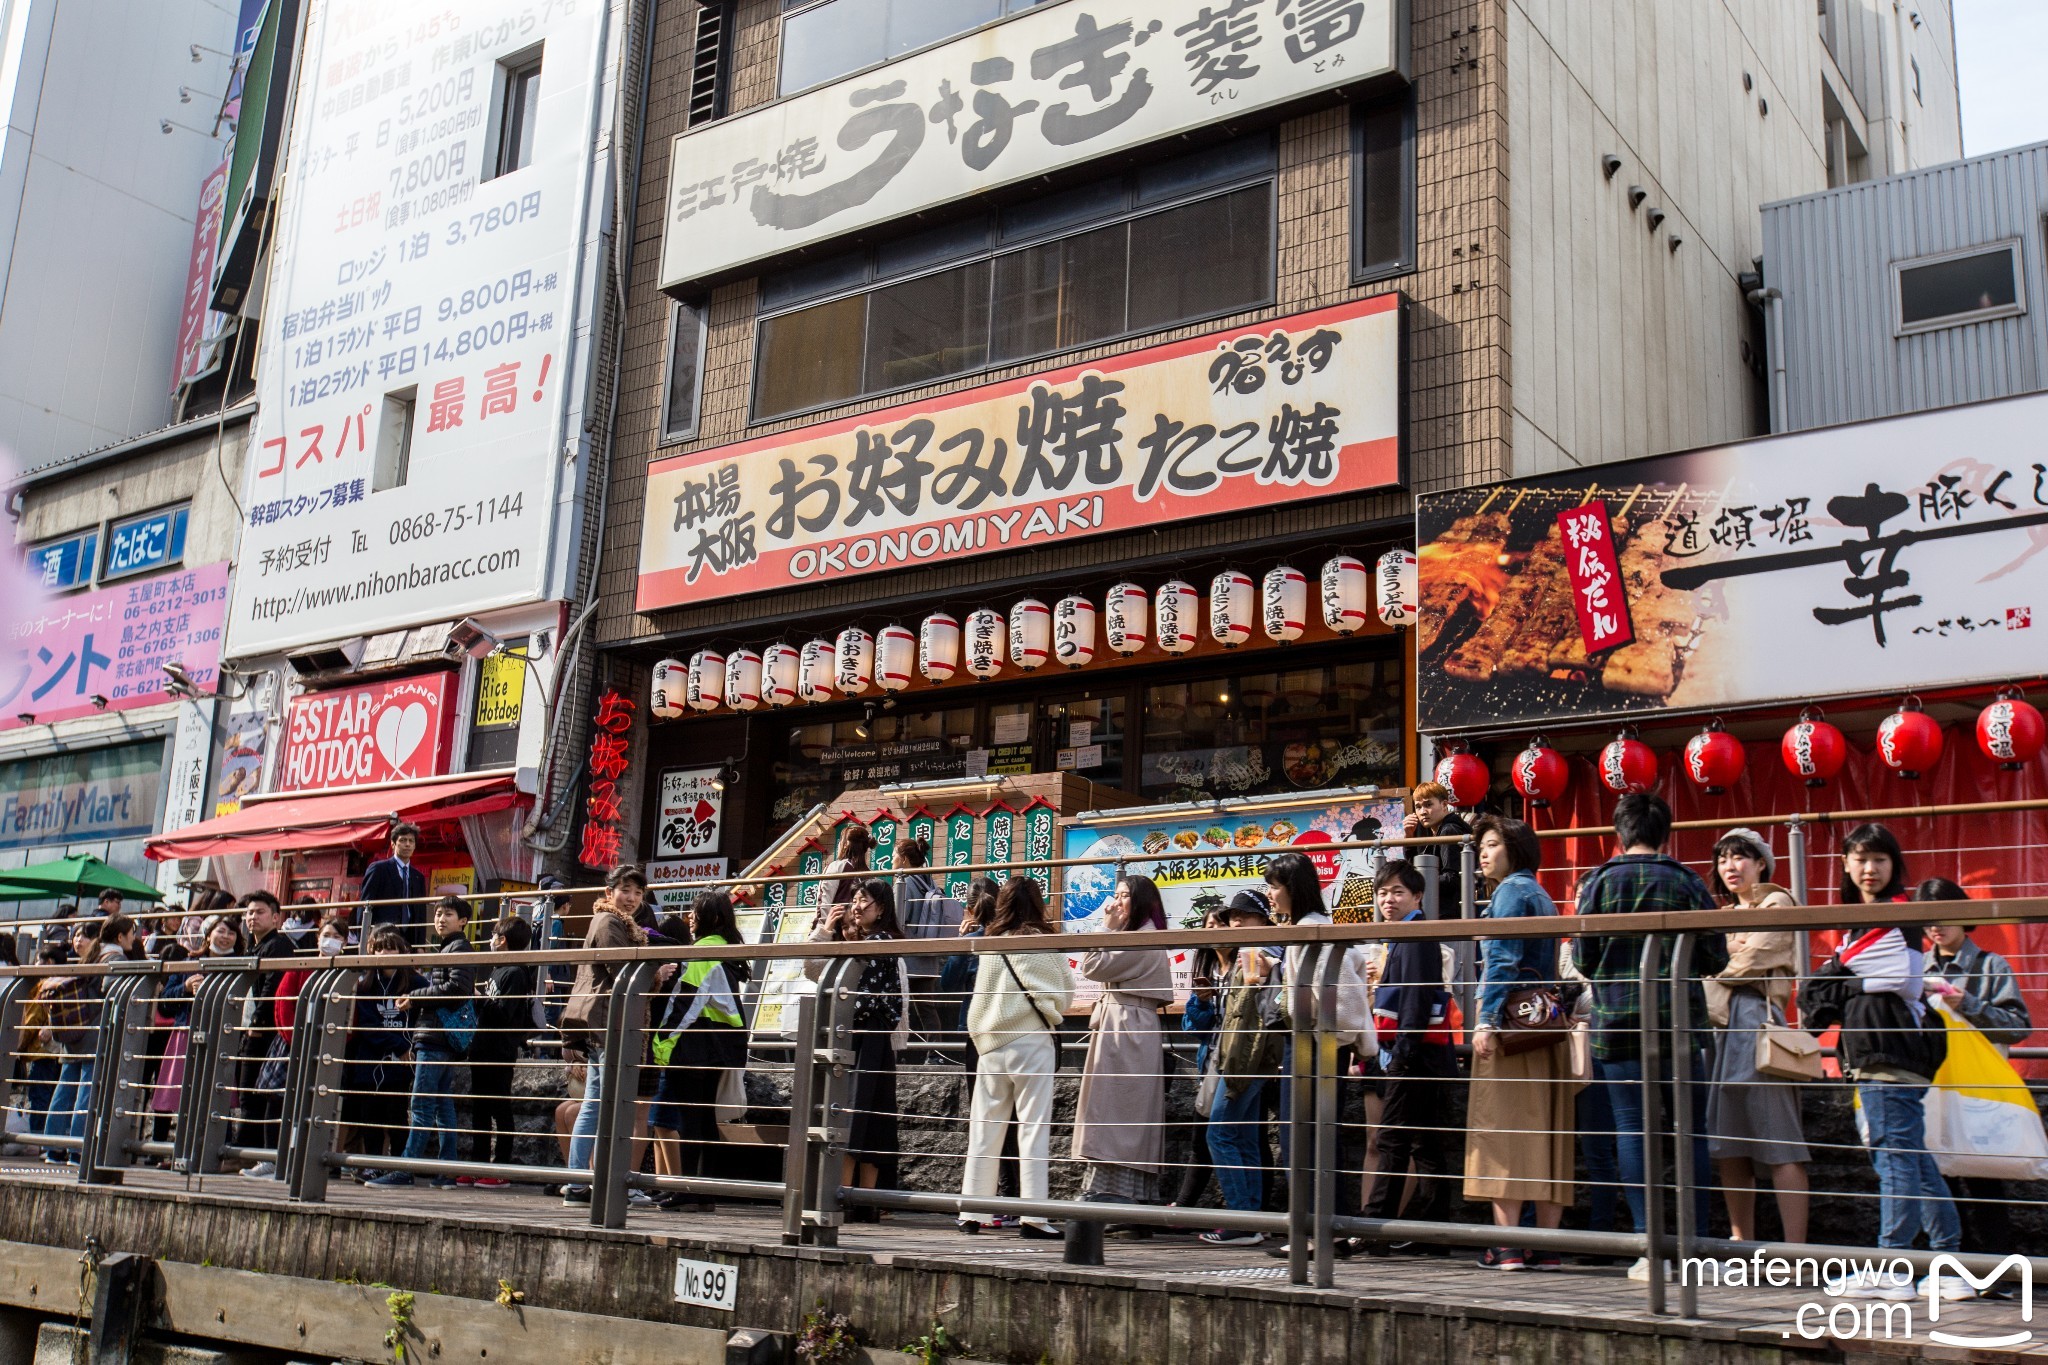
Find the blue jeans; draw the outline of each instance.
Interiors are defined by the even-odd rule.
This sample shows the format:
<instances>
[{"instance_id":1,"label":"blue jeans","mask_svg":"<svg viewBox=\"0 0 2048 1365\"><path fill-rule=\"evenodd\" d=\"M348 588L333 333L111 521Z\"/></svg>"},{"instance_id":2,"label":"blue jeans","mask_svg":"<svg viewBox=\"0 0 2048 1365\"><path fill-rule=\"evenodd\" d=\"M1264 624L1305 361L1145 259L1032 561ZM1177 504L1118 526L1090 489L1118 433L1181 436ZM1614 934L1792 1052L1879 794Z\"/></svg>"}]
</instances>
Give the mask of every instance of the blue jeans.
<instances>
[{"instance_id":1,"label":"blue jeans","mask_svg":"<svg viewBox=\"0 0 2048 1365\"><path fill-rule=\"evenodd\" d=\"M1234 1211L1257 1211L1262 1207L1264 1154L1262 1138L1262 1102L1269 1079L1262 1078L1248 1083L1241 1094L1233 1098L1226 1083L1219 1083L1209 1120L1207 1143L1225 1206Z\"/></svg>"},{"instance_id":2,"label":"blue jeans","mask_svg":"<svg viewBox=\"0 0 2048 1365\"><path fill-rule=\"evenodd\" d=\"M1601 1061L1595 1065L1612 1110L1617 1165L1623 1193L1639 1233L1647 1229L1643 1127L1644 1089L1641 1061ZM1713 1179L1705 1133L1706 1097L1703 1056L1696 1052L1690 1060L1693 1160L1696 1235L1706 1235L1710 1208L1708 1188ZM1671 1093L1665 1090L1665 1126L1672 1128Z\"/></svg>"},{"instance_id":3,"label":"blue jeans","mask_svg":"<svg viewBox=\"0 0 2048 1365\"><path fill-rule=\"evenodd\" d=\"M448 1093L451 1087L453 1054L447 1051L429 1048L416 1050L412 1093L408 1119L410 1130L402 1156L407 1159L455 1160L457 1153L457 1118L454 1100Z\"/></svg>"},{"instance_id":4,"label":"blue jeans","mask_svg":"<svg viewBox=\"0 0 2048 1365\"><path fill-rule=\"evenodd\" d=\"M47 1136L51 1131L48 1125L55 1088L61 1071L60 1063L45 1057L35 1057L27 1062L23 1086L29 1110L29 1133Z\"/></svg>"},{"instance_id":5,"label":"blue jeans","mask_svg":"<svg viewBox=\"0 0 2048 1365\"><path fill-rule=\"evenodd\" d=\"M87 1130L95 1063L89 1059L70 1059L62 1063L58 1074L56 1088L49 1105L47 1135L83 1138Z\"/></svg>"},{"instance_id":6,"label":"blue jeans","mask_svg":"<svg viewBox=\"0 0 2048 1365\"><path fill-rule=\"evenodd\" d=\"M1926 1149L1924 1104L1927 1086L1863 1081L1856 1086L1867 1124L1871 1152L1880 1187L1880 1246L1887 1249L1910 1249L1923 1227L1933 1251L1953 1251L1961 1245L1960 1221L1946 1182Z\"/></svg>"},{"instance_id":7,"label":"blue jeans","mask_svg":"<svg viewBox=\"0 0 2048 1365\"><path fill-rule=\"evenodd\" d=\"M591 1168L598 1125L604 1055L602 1049L592 1048L587 1055L585 1094L571 1131L568 1165L573 1169L587 1170Z\"/></svg>"},{"instance_id":8,"label":"blue jeans","mask_svg":"<svg viewBox=\"0 0 2048 1365\"><path fill-rule=\"evenodd\" d=\"M1618 1195L1619 1170L1614 1116L1607 1085L1593 1083L1581 1090L1576 1101L1576 1117L1579 1130L1579 1151L1584 1162L1590 1204L1587 1229L1597 1231L1613 1231Z\"/></svg>"}]
</instances>

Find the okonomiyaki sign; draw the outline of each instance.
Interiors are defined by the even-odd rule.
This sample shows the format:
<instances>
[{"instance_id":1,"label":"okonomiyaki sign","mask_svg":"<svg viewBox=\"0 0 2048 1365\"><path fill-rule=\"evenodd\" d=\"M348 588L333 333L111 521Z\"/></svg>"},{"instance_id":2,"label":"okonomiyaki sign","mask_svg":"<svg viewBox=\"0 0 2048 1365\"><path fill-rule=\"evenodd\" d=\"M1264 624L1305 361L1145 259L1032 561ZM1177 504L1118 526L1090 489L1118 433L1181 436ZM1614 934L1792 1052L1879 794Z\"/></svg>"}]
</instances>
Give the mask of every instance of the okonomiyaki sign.
<instances>
[{"instance_id":1,"label":"okonomiyaki sign","mask_svg":"<svg viewBox=\"0 0 2048 1365\"><path fill-rule=\"evenodd\" d=\"M1299 499L1389 486L1400 480L1398 299L1387 294L1247 328L1230 329L1063 369L655 462L650 469L636 605L645 611L978 554L1033 548L1097 534Z\"/></svg>"}]
</instances>

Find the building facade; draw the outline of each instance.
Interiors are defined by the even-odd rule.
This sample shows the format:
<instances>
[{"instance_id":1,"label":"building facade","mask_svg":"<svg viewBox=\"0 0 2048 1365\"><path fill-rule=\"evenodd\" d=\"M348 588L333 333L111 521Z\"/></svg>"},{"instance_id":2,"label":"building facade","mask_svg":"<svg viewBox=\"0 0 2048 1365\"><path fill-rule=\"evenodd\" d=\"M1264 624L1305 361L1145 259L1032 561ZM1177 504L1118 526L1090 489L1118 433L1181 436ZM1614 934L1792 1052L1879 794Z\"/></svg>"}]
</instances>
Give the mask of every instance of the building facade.
<instances>
[{"instance_id":1,"label":"building facade","mask_svg":"<svg viewBox=\"0 0 2048 1365\"><path fill-rule=\"evenodd\" d=\"M616 851L657 861L677 855L668 793L729 769L718 855L744 862L812 807L852 787L989 774L1068 771L1139 803L1404 782L1418 762L1405 639L1372 619L1329 628L1320 603L1324 567L1411 543L1414 494L1740 437L1762 427L1762 337L1739 280L1759 250L1755 210L1767 197L1828 184L1827 42L1811 16L1612 3L1293 3L1201 6L991 3L928 11L874 0L663 7L656 19L629 328L596 623L611 686L638 702ZM970 636L957 668L891 674L937 616ZM849 631L855 686L800 696L805 647L832 654ZM735 676L732 700L649 690L715 658ZM1319 406L1335 413L1326 462L1296 461L1289 439ZM1179 584L1199 598L1191 647L1162 649L1161 610L1178 611ZM1124 654L1105 630L1141 597L1152 639ZM1005 651L985 682L969 677L977 627ZM1044 611L1053 659L1016 659ZM1308 375L1304 344L1338 335L1327 369ZM1086 634L1085 664L1061 667L1057 646ZM1276 631L1266 632L1264 586L1278 570ZM1303 579L1309 605L1298 629L1287 609Z\"/></svg>"},{"instance_id":2,"label":"building facade","mask_svg":"<svg viewBox=\"0 0 2048 1365\"><path fill-rule=\"evenodd\" d=\"M1769 204L1762 213L1766 302L1778 336L1772 430L1796 431L2033 393L2047 385L2048 323L2041 306L2047 296L2048 145L2022 147Z\"/></svg>"},{"instance_id":3,"label":"building facade","mask_svg":"<svg viewBox=\"0 0 2048 1365\"><path fill-rule=\"evenodd\" d=\"M17 479L10 500L26 573L8 580L10 598L27 604L11 625L10 642L18 651L0 687L0 867L17 867L86 852L167 890L199 868L152 864L144 857L144 838L159 830L190 824L212 811L216 775L236 770L224 716L244 703L245 681L223 676L221 642L239 522L230 490L241 480L250 415L245 407L45 465Z\"/></svg>"}]
</instances>

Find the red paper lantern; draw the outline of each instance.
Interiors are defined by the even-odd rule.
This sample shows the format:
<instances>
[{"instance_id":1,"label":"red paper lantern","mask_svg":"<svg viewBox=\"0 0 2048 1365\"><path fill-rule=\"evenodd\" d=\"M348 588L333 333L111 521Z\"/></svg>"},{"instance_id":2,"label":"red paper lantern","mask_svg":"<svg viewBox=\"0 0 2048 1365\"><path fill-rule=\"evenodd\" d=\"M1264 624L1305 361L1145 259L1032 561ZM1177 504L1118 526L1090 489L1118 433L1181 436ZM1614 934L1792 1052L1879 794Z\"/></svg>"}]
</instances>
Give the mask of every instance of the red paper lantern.
<instances>
[{"instance_id":1,"label":"red paper lantern","mask_svg":"<svg viewBox=\"0 0 2048 1365\"><path fill-rule=\"evenodd\" d=\"M1435 780L1449 791L1451 803L1456 806L1475 806L1484 799L1489 789L1491 777L1487 764L1467 751L1447 755L1440 760L1435 770Z\"/></svg>"},{"instance_id":2,"label":"red paper lantern","mask_svg":"<svg viewBox=\"0 0 2048 1365\"><path fill-rule=\"evenodd\" d=\"M1803 715L1799 722L1787 730L1781 741L1781 756L1787 770L1795 776L1804 777L1809 788L1821 787L1837 775L1846 762L1847 750L1846 741L1838 728L1823 720L1809 718Z\"/></svg>"},{"instance_id":3,"label":"red paper lantern","mask_svg":"<svg viewBox=\"0 0 2048 1365\"><path fill-rule=\"evenodd\" d=\"M1916 780L1940 759L1944 742L1940 726L1918 708L1918 702L1910 702L1880 722L1877 732L1877 750L1881 761L1908 780Z\"/></svg>"},{"instance_id":4,"label":"red paper lantern","mask_svg":"<svg viewBox=\"0 0 2048 1365\"><path fill-rule=\"evenodd\" d=\"M1683 756L1686 775L1708 795L1721 795L1741 777L1746 765L1746 754L1743 744L1716 726L1705 730L1686 743Z\"/></svg>"},{"instance_id":5,"label":"red paper lantern","mask_svg":"<svg viewBox=\"0 0 2048 1365\"><path fill-rule=\"evenodd\" d=\"M1602 750L1599 762L1600 774L1605 785L1612 791L1619 794L1646 792L1654 788L1658 779L1658 766L1653 750L1635 739L1622 735Z\"/></svg>"},{"instance_id":6,"label":"red paper lantern","mask_svg":"<svg viewBox=\"0 0 2048 1365\"><path fill-rule=\"evenodd\" d=\"M2020 771L2040 753L2048 736L2048 728L2040 711L2019 697L2004 695L1983 710L1978 718L1976 730L1979 747L1986 756L1998 762L2002 771Z\"/></svg>"},{"instance_id":7,"label":"red paper lantern","mask_svg":"<svg viewBox=\"0 0 2048 1365\"><path fill-rule=\"evenodd\" d=\"M1547 807L1551 801L1562 796L1569 784L1569 767L1565 759L1554 750L1537 742L1533 742L1515 757L1511 770L1512 780L1517 791L1534 807Z\"/></svg>"}]
</instances>

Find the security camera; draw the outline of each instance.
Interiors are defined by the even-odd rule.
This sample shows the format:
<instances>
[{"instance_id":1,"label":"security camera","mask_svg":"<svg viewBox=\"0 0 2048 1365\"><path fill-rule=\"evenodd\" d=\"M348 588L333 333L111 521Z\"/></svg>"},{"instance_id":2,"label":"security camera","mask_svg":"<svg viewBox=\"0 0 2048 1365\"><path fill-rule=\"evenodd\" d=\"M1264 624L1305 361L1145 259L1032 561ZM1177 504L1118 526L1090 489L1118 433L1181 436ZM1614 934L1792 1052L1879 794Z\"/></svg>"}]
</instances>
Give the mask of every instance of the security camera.
<instances>
[{"instance_id":1,"label":"security camera","mask_svg":"<svg viewBox=\"0 0 2048 1365\"><path fill-rule=\"evenodd\" d=\"M492 653L499 646L500 640L473 618L464 618L451 627L442 651L445 657L456 660L464 656L481 659Z\"/></svg>"}]
</instances>

